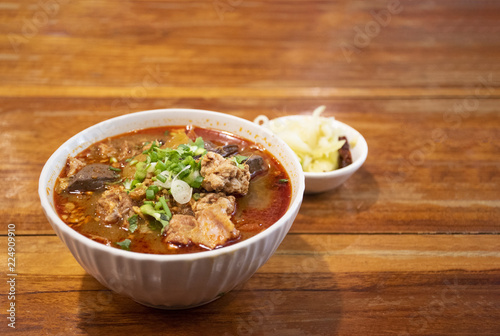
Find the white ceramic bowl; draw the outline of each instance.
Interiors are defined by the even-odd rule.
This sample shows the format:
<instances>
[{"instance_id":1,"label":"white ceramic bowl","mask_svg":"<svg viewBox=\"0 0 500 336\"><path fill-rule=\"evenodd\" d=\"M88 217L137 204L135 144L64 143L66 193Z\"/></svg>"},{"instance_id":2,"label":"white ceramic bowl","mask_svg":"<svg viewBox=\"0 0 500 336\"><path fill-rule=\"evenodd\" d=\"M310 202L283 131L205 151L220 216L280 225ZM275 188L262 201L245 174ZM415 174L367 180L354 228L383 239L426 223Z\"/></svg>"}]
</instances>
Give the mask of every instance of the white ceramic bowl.
<instances>
[{"instance_id":1,"label":"white ceramic bowl","mask_svg":"<svg viewBox=\"0 0 500 336\"><path fill-rule=\"evenodd\" d=\"M362 166L366 159L368 154L368 149L367 142L361 134L353 128L348 125L338 121L333 118L328 118L334 128L339 128L349 141L357 139L356 147L350 149L353 161L353 163L349 166L328 172L318 172L320 173L305 172L305 192L310 194L323 192L337 188L341 185L355 172ZM293 115L277 118L269 121L270 124L275 123L281 123L287 120L298 120L312 117L308 115Z\"/></svg>"},{"instance_id":2,"label":"white ceramic bowl","mask_svg":"<svg viewBox=\"0 0 500 336\"><path fill-rule=\"evenodd\" d=\"M172 309L188 308L204 304L216 299L251 277L257 269L271 257L289 230L300 208L304 187L304 176L299 162L289 147L270 132L246 120L229 115L209 111L185 109L164 109L129 114L99 123L75 135L55 151L44 166L39 181L39 195L44 212L54 230L83 268L105 286L118 293L125 295L142 304L159 308ZM192 254L174 255L157 255L132 252L106 246L85 237L69 227L59 218L54 208L53 193L56 180L65 164L68 155L74 155L96 142L105 138L138 129L170 125L186 125L188 124L224 130L256 142L269 150L282 164L289 174L292 190L291 202L286 214L268 229L247 240L220 249Z\"/></svg>"}]
</instances>

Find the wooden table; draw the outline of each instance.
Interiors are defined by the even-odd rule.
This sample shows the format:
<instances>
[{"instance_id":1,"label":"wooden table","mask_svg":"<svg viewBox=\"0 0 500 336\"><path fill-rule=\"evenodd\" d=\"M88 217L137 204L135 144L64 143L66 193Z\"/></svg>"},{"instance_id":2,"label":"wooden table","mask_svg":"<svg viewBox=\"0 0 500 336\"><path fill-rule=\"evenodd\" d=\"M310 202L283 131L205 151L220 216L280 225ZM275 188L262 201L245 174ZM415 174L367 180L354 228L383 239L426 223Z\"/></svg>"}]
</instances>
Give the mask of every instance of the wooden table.
<instances>
[{"instance_id":1,"label":"wooden table","mask_svg":"<svg viewBox=\"0 0 500 336\"><path fill-rule=\"evenodd\" d=\"M27 0L0 2L0 145L2 191L0 195L1 309L0 334L30 335L147 335L151 334L190 335L500 335L500 1L433 0L389 2L385 1L256 1L252 0L128 1ZM159 108L182 107L215 110L251 120L261 113L272 117L309 112L323 103L329 114L357 129L366 137L370 153L363 167L339 189L328 193L306 196L294 225L275 255L248 281L212 304L185 311L164 311L147 308L106 289L80 267L50 227L38 202L37 187L40 170L53 151L72 135L102 120L136 111ZM8 227L15 227L15 308L15 329L8 327L9 296L7 254Z\"/></svg>"}]
</instances>

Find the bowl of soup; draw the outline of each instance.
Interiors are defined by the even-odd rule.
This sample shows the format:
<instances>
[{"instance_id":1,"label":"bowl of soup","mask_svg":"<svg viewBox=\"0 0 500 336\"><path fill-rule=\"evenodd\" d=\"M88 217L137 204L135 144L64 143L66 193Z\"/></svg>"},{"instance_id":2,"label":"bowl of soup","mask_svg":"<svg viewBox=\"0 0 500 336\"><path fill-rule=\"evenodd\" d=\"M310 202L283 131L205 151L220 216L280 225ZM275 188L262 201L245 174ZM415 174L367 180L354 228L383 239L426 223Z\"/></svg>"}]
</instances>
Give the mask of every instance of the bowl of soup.
<instances>
[{"instance_id":1,"label":"bowl of soup","mask_svg":"<svg viewBox=\"0 0 500 336\"><path fill-rule=\"evenodd\" d=\"M39 179L39 194L45 215L56 233L82 267L103 285L144 305L167 309L183 309L211 302L247 280L271 257L289 230L299 210L304 190L304 176L300 164L290 148L271 132L248 121L231 115L209 111L188 109L163 109L128 114L99 123L75 135L55 151L45 164Z\"/></svg>"}]
</instances>

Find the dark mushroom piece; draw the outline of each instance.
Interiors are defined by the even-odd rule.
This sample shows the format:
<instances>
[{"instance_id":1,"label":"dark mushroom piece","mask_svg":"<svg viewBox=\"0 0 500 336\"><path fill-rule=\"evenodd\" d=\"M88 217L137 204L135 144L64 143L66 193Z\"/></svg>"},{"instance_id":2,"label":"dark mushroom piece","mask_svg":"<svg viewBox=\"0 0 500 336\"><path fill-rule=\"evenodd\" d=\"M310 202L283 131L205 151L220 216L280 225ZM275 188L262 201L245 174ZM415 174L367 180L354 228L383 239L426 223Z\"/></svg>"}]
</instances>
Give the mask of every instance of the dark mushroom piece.
<instances>
[{"instance_id":1,"label":"dark mushroom piece","mask_svg":"<svg viewBox=\"0 0 500 336\"><path fill-rule=\"evenodd\" d=\"M246 163L249 167L249 171L251 175L251 179L260 174L267 172L269 168L269 166L261 156L255 155L253 155L247 159L242 162Z\"/></svg>"},{"instance_id":2,"label":"dark mushroom piece","mask_svg":"<svg viewBox=\"0 0 500 336\"><path fill-rule=\"evenodd\" d=\"M109 165L99 163L95 163L86 166L79 171L73 176L69 177L68 184L68 190L72 192L75 191L83 192L88 191L94 191L104 189L107 184L117 181L119 177L115 171L111 170Z\"/></svg>"},{"instance_id":3,"label":"dark mushroom piece","mask_svg":"<svg viewBox=\"0 0 500 336\"><path fill-rule=\"evenodd\" d=\"M233 155L238 153L239 151L239 146L235 144L231 144L222 146L218 146L209 141L205 140L205 149L208 151L214 152L226 158Z\"/></svg>"}]
</instances>

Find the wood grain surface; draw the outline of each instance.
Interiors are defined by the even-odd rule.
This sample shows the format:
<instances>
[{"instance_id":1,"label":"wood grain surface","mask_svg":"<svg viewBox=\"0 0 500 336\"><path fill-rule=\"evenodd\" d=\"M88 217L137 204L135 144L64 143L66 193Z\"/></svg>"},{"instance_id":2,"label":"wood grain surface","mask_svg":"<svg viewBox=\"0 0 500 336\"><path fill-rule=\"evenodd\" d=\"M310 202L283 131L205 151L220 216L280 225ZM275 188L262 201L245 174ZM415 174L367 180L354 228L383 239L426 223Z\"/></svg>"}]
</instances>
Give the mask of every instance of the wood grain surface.
<instances>
[{"instance_id":1,"label":"wood grain surface","mask_svg":"<svg viewBox=\"0 0 500 336\"><path fill-rule=\"evenodd\" d=\"M277 335L500 335L500 2L491 0L291 1L221 0L185 1L139 1L24 0L0 2L0 198L0 335L11 335ZM177 107L213 110L252 120L261 113L271 117L309 113L318 105L327 105L326 113L362 132L368 143L369 155L363 167L336 191L306 196L295 223L275 255L248 281L212 304L184 311L163 311L145 307L108 290L83 270L55 234L43 214L37 194L39 173L49 156L68 138L99 121L142 110ZM16 329L8 327L8 224L16 224Z\"/></svg>"}]
</instances>

